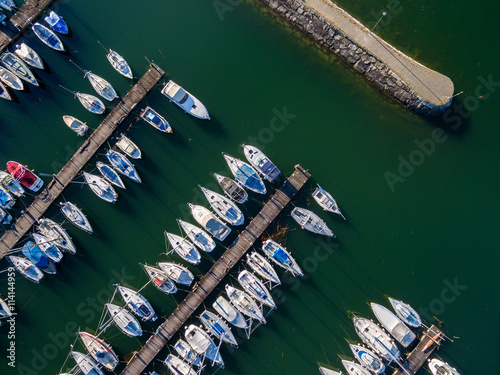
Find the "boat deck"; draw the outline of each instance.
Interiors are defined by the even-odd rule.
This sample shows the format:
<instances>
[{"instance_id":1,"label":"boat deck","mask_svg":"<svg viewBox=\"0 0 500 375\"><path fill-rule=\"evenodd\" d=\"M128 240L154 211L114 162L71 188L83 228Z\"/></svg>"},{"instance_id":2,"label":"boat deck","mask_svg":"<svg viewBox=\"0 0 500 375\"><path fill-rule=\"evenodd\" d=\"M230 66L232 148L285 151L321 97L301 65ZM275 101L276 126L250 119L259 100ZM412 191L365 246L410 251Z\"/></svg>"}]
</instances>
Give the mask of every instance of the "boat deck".
<instances>
[{"instance_id":1,"label":"boat deck","mask_svg":"<svg viewBox=\"0 0 500 375\"><path fill-rule=\"evenodd\" d=\"M0 260L6 255L46 211L68 185L80 172L85 165L95 154L99 149L132 111L136 106L156 85L165 73L156 64L151 64L148 70L113 109L86 141L76 152L67 163L40 192L33 202L17 220L15 224L0 238Z\"/></svg>"},{"instance_id":2,"label":"boat deck","mask_svg":"<svg viewBox=\"0 0 500 375\"><path fill-rule=\"evenodd\" d=\"M139 375L153 360L159 352L201 305L211 292L217 287L219 283L283 210L295 195L309 179L310 174L299 165L296 165L293 173L253 219L206 274L199 281L192 290L173 312L160 326L144 345L131 359L121 374L126 375Z\"/></svg>"},{"instance_id":3,"label":"boat deck","mask_svg":"<svg viewBox=\"0 0 500 375\"><path fill-rule=\"evenodd\" d=\"M428 329L426 330L421 339L421 340L415 348L409 355L403 365L403 366L408 372L404 372L401 368L397 368L392 375L408 375L408 373L414 374L424 365L426 361L435 349L437 348L436 341L439 343L440 339L435 340L431 338L437 334L442 332L440 329L433 325ZM434 341L425 351L424 349L428 344L433 341Z\"/></svg>"}]
</instances>

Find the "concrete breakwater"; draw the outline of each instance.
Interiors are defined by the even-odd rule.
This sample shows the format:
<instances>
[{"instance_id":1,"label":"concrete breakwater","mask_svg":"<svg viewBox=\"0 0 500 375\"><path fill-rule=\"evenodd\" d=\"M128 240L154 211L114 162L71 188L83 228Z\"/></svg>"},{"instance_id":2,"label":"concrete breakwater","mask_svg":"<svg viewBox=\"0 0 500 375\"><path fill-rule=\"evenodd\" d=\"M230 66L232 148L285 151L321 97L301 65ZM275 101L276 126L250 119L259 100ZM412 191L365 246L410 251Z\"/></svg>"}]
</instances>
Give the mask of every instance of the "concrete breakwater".
<instances>
[{"instance_id":1,"label":"concrete breakwater","mask_svg":"<svg viewBox=\"0 0 500 375\"><path fill-rule=\"evenodd\" d=\"M451 104L454 88L453 83L450 78L423 65L406 55L373 33L352 16L328 0L258 0L262 3L297 27L312 38L318 43L331 51L357 71L363 75L384 93L400 102L404 106L419 114L434 116L440 114Z\"/></svg>"}]
</instances>

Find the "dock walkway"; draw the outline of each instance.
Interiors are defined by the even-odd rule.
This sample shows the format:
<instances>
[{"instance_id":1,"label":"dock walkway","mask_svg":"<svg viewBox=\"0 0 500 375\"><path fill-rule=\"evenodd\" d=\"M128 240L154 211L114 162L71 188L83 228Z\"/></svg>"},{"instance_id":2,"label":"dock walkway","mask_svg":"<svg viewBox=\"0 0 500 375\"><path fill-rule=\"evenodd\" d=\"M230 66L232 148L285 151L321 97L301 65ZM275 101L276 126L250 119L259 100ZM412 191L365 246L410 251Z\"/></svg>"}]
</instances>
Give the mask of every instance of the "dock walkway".
<instances>
[{"instance_id":1,"label":"dock walkway","mask_svg":"<svg viewBox=\"0 0 500 375\"><path fill-rule=\"evenodd\" d=\"M46 211L68 185L78 174L85 165L95 154L98 150L108 139L137 105L155 86L163 76L164 72L156 64L150 64L150 68L117 104L87 140L76 152L62 169L53 178L37 196L34 201L18 219L14 225L0 238L0 260L6 255Z\"/></svg>"},{"instance_id":2,"label":"dock walkway","mask_svg":"<svg viewBox=\"0 0 500 375\"><path fill-rule=\"evenodd\" d=\"M120 375L139 375L156 356L159 352L201 305L211 292L217 287L219 283L246 252L283 210L295 195L309 179L310 174L299 165L296 165L293 173L285 182L281 189L277 191L261 210L206 274L200 280L193 289L174 311L161 325L129 362Z\"/></svg>"}]
</instances>

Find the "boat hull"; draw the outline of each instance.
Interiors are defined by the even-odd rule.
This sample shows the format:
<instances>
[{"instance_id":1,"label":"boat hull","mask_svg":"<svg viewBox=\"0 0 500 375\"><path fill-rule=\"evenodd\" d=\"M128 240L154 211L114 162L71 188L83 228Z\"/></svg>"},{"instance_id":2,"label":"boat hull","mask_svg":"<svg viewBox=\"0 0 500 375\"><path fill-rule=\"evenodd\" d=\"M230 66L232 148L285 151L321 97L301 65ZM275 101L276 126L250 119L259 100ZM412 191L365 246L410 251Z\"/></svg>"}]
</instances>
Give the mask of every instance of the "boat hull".
<instances>
[{"instance_id":1,"label":"boat hull","mask_svg":"<svg viewBox=\"0 0 500 375\"><path fill-rule=\"evenodd\" d=\"M15 180L32 191L36 192L40 190L43 185L43 180L35 174L25 166L13 161L9 161L7 164L7 168L9 172Z\"/></svg>"},{"instance_id":2,"label":"boat hull","mask_svg":"<svg viewBox=\"0 0 500 375\"><path fill-rule=\"evenodd\" d=\"M55 50L63 52L65 48L62 42L57 35L46 27L38 23L35 23L32 28L36 36L45 44L49 47Z\"/></svg>"}]
</instances>

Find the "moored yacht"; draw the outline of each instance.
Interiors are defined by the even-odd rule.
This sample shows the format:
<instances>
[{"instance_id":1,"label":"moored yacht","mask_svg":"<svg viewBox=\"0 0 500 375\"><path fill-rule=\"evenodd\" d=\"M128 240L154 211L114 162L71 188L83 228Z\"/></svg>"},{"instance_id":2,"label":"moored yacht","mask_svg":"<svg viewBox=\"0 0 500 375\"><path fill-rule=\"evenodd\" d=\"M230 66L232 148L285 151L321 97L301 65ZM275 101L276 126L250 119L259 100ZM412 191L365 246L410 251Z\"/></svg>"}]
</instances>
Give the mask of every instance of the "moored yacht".
<instances>
[{"instance_id":1,"label":"moored yacht","mask_svg":"<svg viewBox=\"0 0 500 375\"><path fill-rule=\"evenodd\" d=\"M210 252L214 250L216 246L215 241L211 238L209 234L200 228L188 222L178 219L176 220L185 233L188 238L200 249L206 252Z\"/></svg>"},{"instance_id":2,"label":"moored yacht","mask_svg":"<svg viewBox=\"0 0 500 375\"><path fill-rule=\"evenodd\" d=\"M187 362L191 365L197 366L201 365L201 361L198 355L187 342L182 339L180 339L174 344L174 348L179 355Z\"/></svg>"},{"instance_id":3,"label":"moored yacht","mask_svg":"<svg viewBox=\"0 0 500 375\"><path fill-rule=\"evenodd\" d=\"M265 280L270 281L278 285L282 283L281 282L276 272L272 266L263 256L258 253L254 251L249 254L247 252L247 258L246 262L251 268Z\"/></svg>"},{"instance_id":4,"label":"moored yacht","mask_svg":"<svg viewBox=\"0 0 500 375\"><path fill-rule=\"evenodd\" d=\"M104 375L104 373L99 366L93 359L82 353L74 351L71 351L70 354L72 356L81 372L85 375Z\"/></svg>"},{"instance_id":5,"label":"moored yacht","mask_svg":"<svg viewBox=\"0 0 500 375\"><path fill-rule=\"evenodd\" d=\"M62 252L58 248L54 243L54 241L47 238L37 233L33 233L33 238L36 244L40 249L43 252L52 260L55 262L59 262L62 260L63 256Z\"/></svg>"},{"instance_id":6,"label":"moored yacht","mask_svg":"<svg viewBox=\"0 0 500 375\"><path fill-rule=\"evenodd\" d=\"M190 365L181 359L171 354L169 354L165 360L164 363L168 368L172 374L181 375L197 375L197 372L192 369Z\"/></svg>"},{"instance_id":7,"label":"moored yacht","mask_svg":"<svg viewBox=\"0 0 500 375\"><path fill-rule=\"evenodd\" d=\"M191 271L184 266L180 264L173 262L158 262L157 264L161 270L165 272L170 279L179 284L189 286L194 280L194 276Z\"/></svg>"},{"instance_id":8,"label":"moored yacht","mask_svg":"<svg viewBox=\"0 0 500 375\"><path fill-rule=\"evenodd\" d=\"M14 206L15 202L14 198L7 189L2 186L0 186L0 207L6 209L10 209Z\"/></svg>"},{"instance_id":9,"label":"moored yacht","mask_svg":"<svg viewBox=\"0 0 500 375\"><path fill-rule=\"evenodd\" d=\"M69 30L67 23L63 20L63 18L53 11L51 11L48 16L45 17L44 20L53 30L61 34L68 34Z\"/></svg>"},{"instance_id":10,"label":"moored yacht","mask_svg":"<svg viewBox=\"0 0 500 375\"><path fill-rule=\"evenodd\" d=\"M226 195L231 199L236 202L241 204L245 203L248 199L248 194L239 183L229 178L216 173L214 173L214 176Z\"/></svg>"},{"instance_id":11,"label":"moored yacht","mask_svg":"<svg viewBox=\"0 0 500 375\"><path fill-rule=\"evenodd\" d=\"M229 285L226 285L225 288L228 296L231 302L237 310L243 314L264 324L267 323L260 308L252 298L251 296L239 289L233 287Z\"/></svg>"},{"instance_id":12,"label":"moored yacht","mask_svg":"<svg viewBox=\"0 0 500 375\"><path fill-rule=\"evenodd\" d=\"M119 73L127 78L132 79L133 75L131 69L129 65L124 58L115 51L110 49L107 54L106 56L108 60L115 70Z\"/></svg>"},{"instance_id":13,"label":"moored yacht","mask_svg":"<svg viewBox=\"0 0 500 375\"><path fill-rule=\"evenodd\" d=\"M271 308L276 309L277 307L269 291L261 281L254 275L250 273L246 270L242 270L238 276L238 281L245 291L255 299L261 302Z\"/></svg>"},{"instance_id":14,"label":"moored yacht","mask_svg":"<svg viewBox=\"0 0 500 375\"><path fill-rule=\"evenodd\" d=\"M40 282L44 275L43 275L42 271L29 260L23 257L13 255L9 255L11 256L6 256L7 259L14 267L19 273L31 281L38 283Z\"/></svg>"},{"instance_id":15,"label":"moored yacht","mask_svg":"<svg viewBox=\"0 0 500 375\"><path fill-rule=\"evenodd\" d=\"M376 374L382 374L385 370L385 366L383 362L375 353L361 345L349 344L351 350L356 359L365 367L371 371Z\"/></svg>"},{"instance_id":16,"label":"moored yacht","mask_svg":"<svg viewBox=\"0 0 500 375\"><path fill-rule=\"evenodd\" d=\"M61 204L61 211L66 218L74 225L80 229L90 234L94 231L88 219L81 209L74 204L70 202L65 202Z\"/></svg>"},{"instance_id":17,"label":"moored yacht","mask_svg":"<svg viewBox=\"0 0 500 375\"><path fill-rule=\"evenodd\" d=\"M83 171L83 175L87 183L91 189L97 196L106 201L112 203L116 202L118 195L114 189L107 181L100 177Z\"/></svg>"},{"instance_id":18,"label":"moored yacht","mask_svg":"<svg viewBox=\"0 0 500 375\"><path fill-rule=\"evenodd\" d=\"M88 130L88 128L87 124L83 122L72 116L66 115L64 115L63 118L64 123L79 136L84 136Z\"/></svg>"},{"instance_id":19,"label":"moored yacht","mask_svg":"<svg viewBox=\"0 0 500 375\"><path fill-rule=\"evenodd\" d=\"M45 44L49 47L55 50L64 52L65 48L62 42L56 34L52 31L46 27L37 22L33 24L32 28L36 36Z\"/></svg>"},{"instance_id":20,"label":"moored yacht","mask_svg":"<svg viewBox=\"0 0 500 375\"><path fill-rule=\"evenodd\" d=\"M373 312L379 321L384 327L403 347L407 347L416 339L416 335L393 313L390 310L383 306L375 303L371 303L370 305Z\"/></svg>"},{"instance_id":21,"label":"moored yacht","mask_svg":"<svg viewBox=\"0 0 500 375\"><path fill-rule=\"evenodd\" d=\"M131 140L122 133L119 139L116 144L117 147L121 150L128 156L134 159L141 159L142 155L140 148Z\"/></svg>"},{"instance_id":22,"label":"moored yacht","mask_svg":"<svg viewBox=\"0 0 500 375\"><path fill-rule=\"evenodd\" d=\"M182 258L188 262L196 265L200 263L201 259L201 255L193 244L188 240L182 237L165 231L164 234L168 240L171 245L173 250Z\"/></svg>"},{"instance_id":23,"label":"moored yacht","mask_svg":"<svg viewBox=\"0 0 500 375\"><path fill-rule=\"evenodd\" d=\"M13 73L6 69L2 68L0 68L0 80L6 85L11 88L15 90L21 91L25 88L21 80ZM10 93L9 96L10 98Z\"/></svg>"},{"instance_id":24,"label":"moored yacht","mask_svg":"<svg viewBox=\"0 0 500 375\"><path fill-rule=\"evenodd\" d=\"M37 192L43 185L43 180L25 166L21 164L14 161L9 161L7 164L7 169L15 181L20 183L32 191Z\"/></svg>"},{"instance_id":25,"label":"moored yacht","mask_svg":"<svg viewBox=\"0 0 500 375\"><path fill-rule=\"evenodd\" d=\"M85 76L89 81L96 92L102 97L107 100L111 102L118 97L117 93L113 87L108 81L101 77L95 74L90 71L85 71Z\"/></svg>"},{"instance_id":26,"label":"moored yacht","mask_svg":"<svg viewBox=\"0 0 500 375\"><path fill-rule=\"evenodd\" d=\"M244 216L240 209L231 200L220 194L199 185L198 186L205 196L209 203L212 208L219 217L230 224L236 226L243 224L244 220Z\"/></svg>"},{"instance_id":27,"label":"moored yacht","mask_svg":"<svg viewBox=\"0 0 500 375\"><path fill-rule=\"evenodd\" d=\"M205 355L208 359L216 363L221 367L224 367L224 363L218 348L208 334L202 329L192 324L185 328L186 329L184 333L186 341L188 342L195 352L201 355Z\"/></svg>"},{"instance_id":28,"label":"moored yacht","mask_svg":"<svg viewBox=\"0 0 500 375\"><path fill-rule=\"evenodd\" d=\"M267 190L262 180L255 170L248 164L242 161L227 154L223 153L224 158L229 166L231 172L237 181L238 181L242 184L247 188L252 191L259 194L266 194Z\"/></svg>"},{"instance_id":29,"label":"moored yacht","mask_svg":"<svg viewBox=\"0 0 500 375\"><path fill-rule=\"evenodd\" d=\"M111 164L118 172L134 181L134 182L141 183L142 181L135 168L133 164L122 154L116 151L112 150L108 150L106 154L107 158Z\"/></svg>"},{"instance_id":30,"label":"moored yacht","mask_svg":"<svg viewBox=\"0 0 500 375\"><path fill-rule=\"evenodd\" d=\"M171 80L167 82L161 91L162 94L166 96L169 100L173 102L185 111L194 117L201 119L205 119L209 120L210 118L209 114L205 106L193 95Z\"/></svg>"},{"instance_id":31,"label":"moored yacht","mask_svg":"<svg viewBox=\"0 0 500 375\"><path fill-rule=\"evenodd\" d=\"M0 319L5 318L7 318L13 315L13 314L6 300L4 300L0 295Z\"/></svg>"},{"instance_id":32,"label":"moored yacht","mask_svg":"<svg viewBox=\"0 0 500 375\"><path fill-rule=\"evenodd\" d=\"M359 364L352 361L350 361L343 359L341 362L344 367L349 375L371 375L371 372L369 371Z\"/></svg>"},{"instance_id":33,"label":"moored yacht","mask_svg":"<svg viewBox=\"0 0 500 375\"><path fill-rule=\"evenodd\" d=\"M417 328L421 326L422 322L421 318L417 312L409 305L401 301L389 297L388 299L394 310L399 318L412 327Z\"/></svg>"},{"instance_id":34,"label":"moored yacht","mask_svg":"<svg viewBox=\"0 0 500 375\"><path fill-rule=\"evenodd\" d=\"M354 325L356 332L363 342L389 362L394 361L399 359L400 353L397 347L388 335L384 332L382 328L370 320L365 318L354 316L353 319Z\"/></svg>"},{"instance_id":35,"label":"moored yacht","mask_svg":"<svg viewBox=\"0 0 500 375\"><path fill-rule=\"evenodd\" d=\"M434 358L429 361L428 366L430 370L433 375L460 375L458 371L447 363L438 359Z\"/></svg>"},{"instance_id":36,"label":"moored yacht","mask_svg":"<svg viewBox=\"0 0 500 375\"><path fill-rule=\"evenodd\" d=\"M37 228L45 237L62 250L74 254L76 253L76 248L67 232L58 224L52 220L43 218L38 220L38 224Z\"/></svg>"},{"instance_id":37,"label":"moored yacht","mask_svg":"<svg viewBox=\"0 0 500 375\"><path fill-rule=\"evenodd\" d=\"M0 171L0 185L7 189L9 192L18 197L21 197L25 195L25 191L21 184L15 180L14 179L11 174L4 171Z\"/></svg>"},{"instance_id":38,"label":"moored yacht","mask_svg":"<svg viewBox=\"0 0 500 375\"><path fill-rule=\"evenodd\" d=\"M10 224L12 220L12 216L6 211L2 208L0 208L0 225L6 225Z\"/></svg>"},{"instance_id":39,"label":"moored yacht","mask_svg":"<svg viewBox=\"0 0 500 375\"><path fill-rule=\"evenodd\" d=\"M103 177L110 183L123 189L127 189L126 188L122 180L116 171L110 166L109 165L99 161L96 164L96 166Z\"/></svg>"},{"instance_id":40,"label":"moored yacht","mask_svg":"<svg viewBox=\"0 0 500 375\"><path fill-rule=\"evenodd\" d=\"M157 289L166 294L173 294L177 292L177 288L174 282L168 276L165 272L161 270L151 266L140 264L146 272L152 283Z\"/></svg>"},{"instance_id":41,"label":"moored yacht","mask_svg":"<svg viewBox=\"0 0 500 375\"><path fill-rule=\"evenodd\" d=\"M142 329L137 319L128 311L123 307L122 307L109 303L105 305L114 323L122 332L128 336L133 337L142 336Z\"/></svg>"},{"instance_id":42,"label":"moored yacht","mask_svg":"<svg viewBox=\"0 0 500 375\"><path fill-rule=\"evenodd\" d=\"M294 276L303 276L303 273L296 261L286 249L285 247L272 240L269 239L263 242L262 247L263 252L275 263L279 266L290 272Z\"/></svg>"},{"instance_id":43,"label":"moored yacht","mask_svg":"<svg viewBox=\"0 0 500 375\"><path fill-rule=\"evenodd\" d=\"M140 117L148 123L158 130L167 133L173 133L172 127L170 125L167 120L154 110L148 106L140 112Z\"/></svg>"},{"instance_id":44,"label":"moored yacht","mask_svg":"<svg viewBox=\"0 0 500 375\"><path fill-rule=\"evenodd\" d=\"M37 52L24 43L22 43L15 46L16 48L14 53L21 58L24 62L33 67L42 70L44 69L43 61L40 57Z\"/></svg>"},{"instance_id":45,"label":"moored yacht","mask_svg":"<svg viewBox=\"0 0 500 375\"><path fill-rule=\"evenodd\" d=\"M113 350L110 345L105 342L97 337L87 332L79 331L78 334L88 353L104 368L109 371L113 371L119 363L119 358Z\"/></svg>"},{"instance_id":46,"label":"moored yacht","mask_svg":"<svg viewBox=\"0 0 500 375\"><path fill-rule=\"evenodd\" d=\"M8 52L4 52L0 57L0 60L5 67L17 76L25 81L34 85L35 86L39 86L38 82L32 72L28 67L19 57L12 53Z\"/></svg>"},{"instance_id":47,"label":"moored yacht","mask_svg":"<svg viewBox=\"0 0 500 375\"><path fill-rule=\"evenodd\" d=\"M44 272L48 274L56 274L57 270L55 264L52 259L51 259L33 242L28 240L23 246L22 250L22 254L28 259L37 267Z\"/></svg>"},{"instance_id":48,"label":"moored yacht","mask_svg":"<svg viewBox=\"0 0 500 375\"><path fill-rule=\"evenodd\" d=\"M214 237L220 241L222 241L228 236L231 231L232 230L228 227L220 220L209 210L203 206L195 205L188 203L192 215L197 222L204 228Z\"/></svg>"},{"instance_id":49,"label":"moored yacht","mask_svg":"<svg viewBox=\"0 0 500 375\"><path fill-rule=\"evenodd\" d=\"M144 321L154 321L157 319L157 315L150 304L148 300L139 293L129 288L117 284L117 288L126 304L132 311Z\"/></svg>"},{"instance_id":50,"label":"moored yacht","mask_svg":"<svg viewBox=\"0 0 500 375\"><path fill-rule=\"evenodd\" d=\"M81 93L79 92L75 92L74 94L78 99L85 109L95 114L102 114L104 113L106 108L103 102L98 98L90 94Z\"/></svg>"},{"instance_id":51,"label":"moored yacht","mask_svg":"<svg viewBox=\"0 0 500 375\"><path fill-rule=\"evenodd\" d=\"M213 308L227 321L234 326L240 328L244 329L248 328L248 323L240 312L234 308L234 306L227 300L223 296L219 296L213 304Z\"/></svg>"},{"instance_id":52,"label":"moored yacht","mask_svg":"<svg viewBox=\"0 0 500 375\"><path fill-rule=\"evenodd\" d=\"M312 194L312 196L319 205L325 210L339 215L345 220L344 216L340 210L336 201L331 194L326 191L318 184L316 190Z\"/></svg>"},{"instance_id":53,"label":"moored yacht","mask_svg":"<svg viewBox=\"0 0 500 375\"><path fill-rule=\"evenodd\" d=\"M291 215L292 217L302 228L315 233L335 238L335 234L330 230L324 221L311 211L300 207L296 207L292 210Z\"/></svg>"},{"instance_id":54,"label":"moored yacht","mask_svg":"<svg viewBox=\"0 0 500 375\"><path fill-rule=\"evenodd\" d=\"M0 97L7 100L12 100L12 96L11 95L4 84L2 80L0 78Z\"/></svg>"},{"instance_id":55,"label":"moored yacht","mask_svg":"<svg viewBox=\"0 0 500 375\"><path fill-rule=\"evenodd\" d=\"M223 319L219 316L205 309L200 316L200 320L205 326L214 336L235 347L238 347L238 344L230 328Z\"/></svg>"},{"instance_id":56,"label":"moored yacht","mask_svg":"<svg viewBox=\"0 0 500 375\"><path fill-rule=\"evenodd\" d=\"M244 152L246 158L254 168L258 171L271 183L277 182L281 174L281 172L261 150L254 146L250 145L242 145Z\"/></svg>"}]
</instances>

